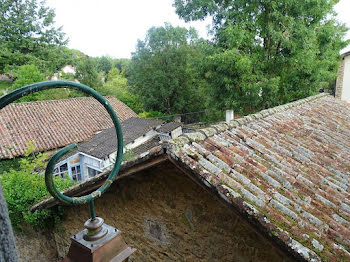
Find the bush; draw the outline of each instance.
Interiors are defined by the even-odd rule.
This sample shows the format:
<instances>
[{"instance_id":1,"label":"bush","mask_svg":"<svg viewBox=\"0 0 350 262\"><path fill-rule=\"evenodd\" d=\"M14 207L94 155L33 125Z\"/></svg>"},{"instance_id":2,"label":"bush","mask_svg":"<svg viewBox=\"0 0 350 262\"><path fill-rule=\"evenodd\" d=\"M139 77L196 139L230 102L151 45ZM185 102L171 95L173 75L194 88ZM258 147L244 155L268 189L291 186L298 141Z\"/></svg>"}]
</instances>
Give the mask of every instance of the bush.
<instances>
[{"instance_id":1,"label":"bush","mask_svg":"<svg viewBox=\"0 0 350 262\"><path fill-rule=\"evenodd\" d=\"M45 76L39 70L35 65L22 65L24 66L20 66L17 72L17 78L14 83L12 87L14 89L38 82L45 81Z\"/></svg>"},{"instance_id":2,"label":"bush","mask_svg":"<svg viewBox=\"0 0 350 262\"><path fill-rule=\"evenodd\" d=\"M30 152L33 152L33 146L28 147L26 157L20 160L20 168L17 170L12 169L0 176L0 180L7 203L9 211L9 215L14 229L18 231L24 231L27 223L28 224L35 228L39 228L45 231L53 228L60 220L63 215L63 207L57 207L31 213L28 209L33 205L49 195L45 185L45 179L43 174L38 172L42 172L46 164L47 156L41 153L34 155ZM72 185L73 183L69 178L63 179L59 178L55 178L54 181L58 190L62 190Z\"/></svg>"}]
</instances>

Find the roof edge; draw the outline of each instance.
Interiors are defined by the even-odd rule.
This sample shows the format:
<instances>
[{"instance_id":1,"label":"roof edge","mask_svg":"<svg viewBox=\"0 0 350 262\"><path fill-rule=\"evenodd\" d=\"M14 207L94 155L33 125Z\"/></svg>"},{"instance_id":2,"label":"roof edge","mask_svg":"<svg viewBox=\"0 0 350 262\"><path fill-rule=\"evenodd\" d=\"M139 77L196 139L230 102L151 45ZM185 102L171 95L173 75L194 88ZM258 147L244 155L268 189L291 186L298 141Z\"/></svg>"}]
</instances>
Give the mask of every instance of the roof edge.
<instances>
[{"instance_id":1,"label":"roof edge","mask_svg":"<svg viewBox=\"0 0 350 262\"><path fill-rule=\"evenodd\" d=\"M184 134L177 139L172 140L177 144L182 145L186 144L190 142L196 142L204 140L207 138L225 131L229 129L236 128L240 126L245 125L257 120L270 116L274 114L283 112L294 107L307 103L311 102L315 100L330 95L327 93L321 93L319 94L302 99L285 104L274 107L273 108L265 109L254 114L251 114L235 120L233 120L227 123L226 122L222 122L208 126L208 127L200 129L199 128L197 132Z\"/></svg>"},{"instance_id":2,"label":"roof edge","mask_svg":"<svg viewBox=\"0 0 350 262\"><path fill-rule=\"evenodd\" d=\"M341 55L343 59L348 56L350 55L350 51L346 52L342 54Z\"/></svg>"},{"instance_id":3,"label":"roof edge","mask_svg":"<svg viewBox=\"0 0 350 262\"><path fill-rule=\"evenodd\" d=\"M52 99L46 100L32 101L28 101L16 103L8 104L10 105L27 104L45 103L54 102L60 102L65 101L78 100L90 98L94 99L94 97L90 95L83 94L83 96L73 97L61 99ZM108 100L108 99L112 99L114 98L121 102L122 103L126 105L126 104L116 97L112 96L102 96L105 98Z\"/></svg>"},{"instance_id":4,"label":"roof edge","mask_svg":"<svg viewBox=\"0 0 350 262\"><path fill-rule=\"evenodd\" d=\"M118 174L115 178L114 181L129 175L133 174L157 164L158 164L168 159L168 157L162 145L153 148L146 152L127 161L123 161ZM96 189L101 186L109 175L111 171L111 168L94 177L73 185L62 192L64 195L71 196L80 196L85 193L88 193ZM38 210L49 208L61 204L60 201L51 196L33 205L29 209L31 213L33 213Z\"/></svg>"}]
</instances>

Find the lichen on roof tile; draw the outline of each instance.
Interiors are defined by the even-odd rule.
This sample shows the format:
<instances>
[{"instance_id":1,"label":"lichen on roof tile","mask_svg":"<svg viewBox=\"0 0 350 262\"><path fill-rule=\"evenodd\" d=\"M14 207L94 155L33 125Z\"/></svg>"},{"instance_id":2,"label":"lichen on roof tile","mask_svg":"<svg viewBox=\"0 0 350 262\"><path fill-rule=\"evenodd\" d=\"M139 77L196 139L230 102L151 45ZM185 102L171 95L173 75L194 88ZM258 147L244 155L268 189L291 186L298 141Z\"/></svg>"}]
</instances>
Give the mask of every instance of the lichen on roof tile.
<instances>
[{"instance_id":1,"label":"lichen on roof tile","mask_svg":"<svg viewBox=\"0 0 350 262\"><path fill-rule=\"evenodd\" d=\"M349 228L350 214L350 105L325 94L321 94L270 109L266 109L251 116L247 116L227 123L229 129L221 131L218 127L212 133L210 127L203 130L207 137L199 135L198 144L193 143L191 150L197 151L202 156L196 161L201 168L218 179L213 185L240 211L253 217L267 230L273 230L283 243L307 261L319 261L326 257L342 261L350 261L350 233ZM178 153L184 153L184 147Z\"/></svg>"}]
</instances>

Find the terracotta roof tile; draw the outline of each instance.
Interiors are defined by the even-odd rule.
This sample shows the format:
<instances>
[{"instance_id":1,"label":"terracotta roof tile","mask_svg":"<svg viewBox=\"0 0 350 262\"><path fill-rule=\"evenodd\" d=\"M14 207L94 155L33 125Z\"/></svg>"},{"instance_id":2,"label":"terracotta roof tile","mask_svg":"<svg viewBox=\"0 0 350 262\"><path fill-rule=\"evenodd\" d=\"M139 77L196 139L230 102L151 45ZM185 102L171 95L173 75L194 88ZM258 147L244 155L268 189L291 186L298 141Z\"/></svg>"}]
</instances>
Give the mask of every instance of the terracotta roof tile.
<instances>
[{"instance_id":1,"label":"terracotta roof tile","mask_svg":"<svg viewBox=\"0 0 350 262\"><path fill-rule=\"evenodd\" d=\"M329 96L323 94L275 108L264 110L252 116L232 121L225 126L217 125L204 129L199 132L186 135L187 139L176 139L171 142L170 153L185 166L204 178L208 186L214 186L222 196L228 199L243 213L258 221L262 227L280 240L294 252L308 261L335 260L350 260L350 127L350 106Z\"/></svg>"},{"instance_id":2,"label":"terracotta roof tile","mask_svg":"<svg viewBox=\"0 0 350 262\"><path fill-rule=\"evenodd\" d=\"M0 159L10 158L24 155L28 141L34 141L38 151L45 151L65 146L74 142L79 142L87 140L94 135L96 131L107 129L113 126L112 121L104 107L97 101L91 97L83 97L70 99L47 101L11 104L4 108L0 112ZM114 109L120 121L123 121L132 117L138 117L136 113L119 100L113 97L108 97L107 99Z\"/></svg>"}]
</instances>

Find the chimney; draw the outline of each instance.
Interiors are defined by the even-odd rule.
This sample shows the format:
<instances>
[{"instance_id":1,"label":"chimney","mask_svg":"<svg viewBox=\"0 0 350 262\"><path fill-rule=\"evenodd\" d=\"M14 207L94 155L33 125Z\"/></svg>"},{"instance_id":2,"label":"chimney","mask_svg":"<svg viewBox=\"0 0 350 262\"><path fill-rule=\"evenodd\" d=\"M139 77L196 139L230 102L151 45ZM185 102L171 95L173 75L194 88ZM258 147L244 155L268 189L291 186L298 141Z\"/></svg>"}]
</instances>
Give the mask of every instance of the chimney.
<instances>
[{"instance_id":1,"label":"chimney","mask_svg":"<svg viewBox=\"0 0 350 262\"><path fill-rule=\"evenodd\" d=\"M233 120L234 120L234 111L232 110L226 110L226 121L227 123Z\"/></svg>"},{"instance_id":2,"label":"chimney","mask_svg":"<svg viewBox=\"0 0 350 262\"><path fill-rule=\"evenodd\" d=\"M181 123L181 115L175 115L174 118L174 122Z\"/></svg>"}]
</instances>

